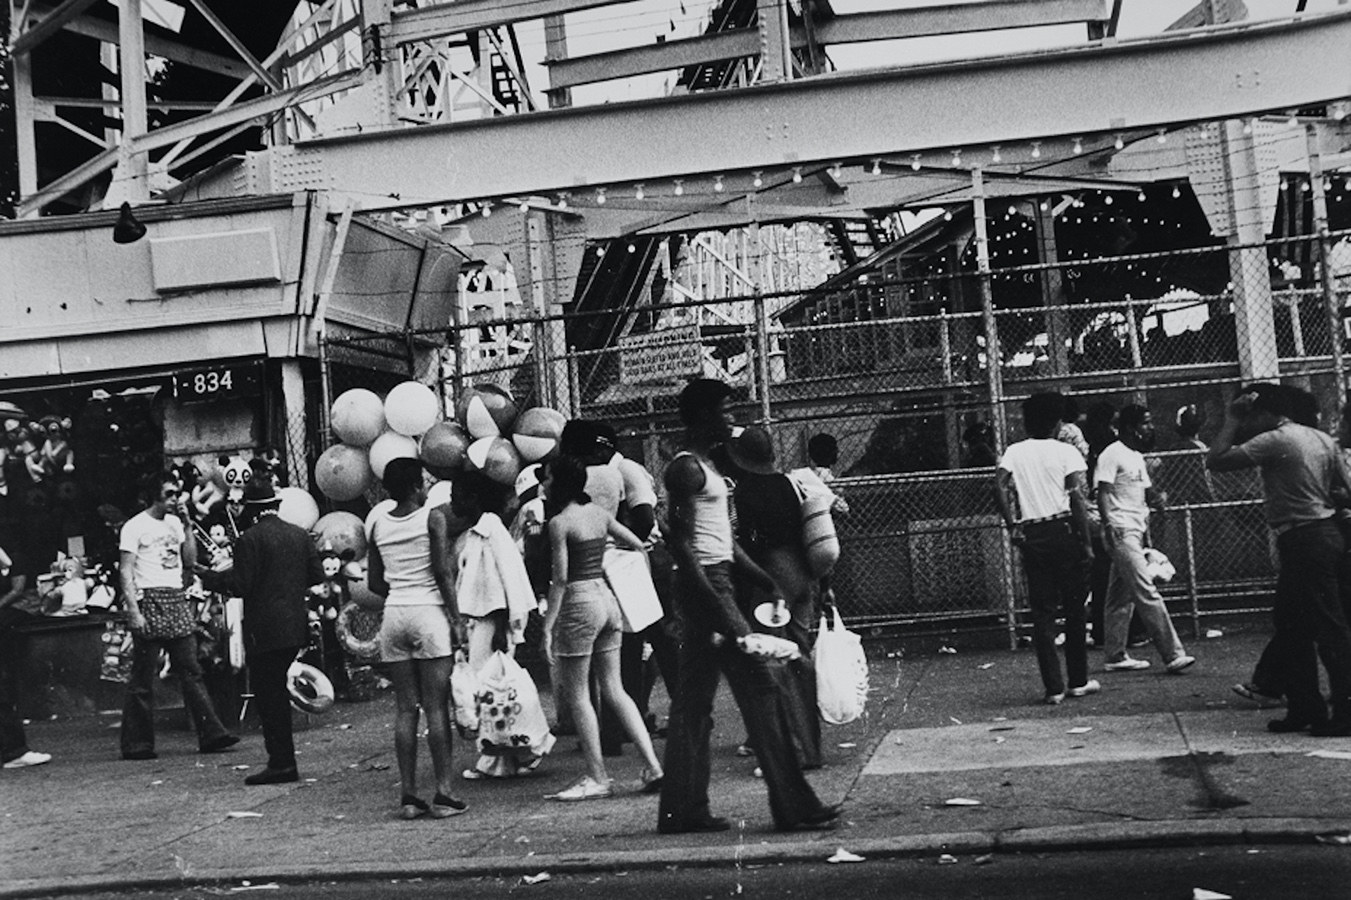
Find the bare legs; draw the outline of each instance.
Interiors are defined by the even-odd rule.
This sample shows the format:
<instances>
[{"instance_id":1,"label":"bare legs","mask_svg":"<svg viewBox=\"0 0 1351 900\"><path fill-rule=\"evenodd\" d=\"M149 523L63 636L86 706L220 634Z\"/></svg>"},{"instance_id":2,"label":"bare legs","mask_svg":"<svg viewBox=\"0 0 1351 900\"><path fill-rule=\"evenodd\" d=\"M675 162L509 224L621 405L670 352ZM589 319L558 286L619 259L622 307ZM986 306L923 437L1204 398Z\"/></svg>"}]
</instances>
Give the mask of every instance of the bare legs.
<instances>
[{"instance_id":1,"label":"bare legs","mask_svg":"<svg viewBox=\"0 0 1351 900\"><path fill-rule=\"evenodd\" d=\"M395 745L402 794L416 796L417 778L417 735L420 711L425 712L428 729L427 740L438 792L451 797L451 736L448 711L449 679L453 664L453 657L443 657L438 659L391 662L389 669L396 693Z\"/></svg>"},{"instance_id":2,"label":"bare legs","mask_svg":"<svg viewBox=\"0 0 1351 900\"><path fill-rule=\"evenodd\" d=\"M589 696L589 677L591 665L594 661L602 700L613 711L631 740L643 756L649 773L654 776L660 775L662 770L644 723L635 703L623 689L620 677L618 649L594 652L591 656L557 656L557 665L562 697L571 711L589 773L593 779L601 784L609 782L602 754L597 715Z\"/></svg>"}]
</instances>

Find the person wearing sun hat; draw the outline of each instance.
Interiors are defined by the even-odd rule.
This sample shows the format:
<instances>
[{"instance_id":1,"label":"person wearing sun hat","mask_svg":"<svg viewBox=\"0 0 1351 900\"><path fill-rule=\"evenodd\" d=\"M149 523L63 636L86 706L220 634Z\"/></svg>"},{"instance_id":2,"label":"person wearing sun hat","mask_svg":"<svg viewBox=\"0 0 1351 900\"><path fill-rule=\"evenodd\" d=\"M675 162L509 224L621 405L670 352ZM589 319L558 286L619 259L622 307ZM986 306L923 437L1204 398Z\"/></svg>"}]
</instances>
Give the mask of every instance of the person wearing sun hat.
<instances>
[{"instance_id":1,"label":"person wearing sun hat","mask_svg":"<svg viewBox=\"0 0 1351 900\"><path fill-rule=\"evenodd\" d=\"M243 598L243 635L251 686L262 727L267 758L267 767L244 778L247 786L298 782L287 675L291 664L310 638L306 600L310 585L322 582L324 577L321 559L308 532L278 516L280 502L269 479L251 478L242 489L245 529L235 543L232 567L221 572L198 569L206 587Z\"/></svg>"}]
</instances>

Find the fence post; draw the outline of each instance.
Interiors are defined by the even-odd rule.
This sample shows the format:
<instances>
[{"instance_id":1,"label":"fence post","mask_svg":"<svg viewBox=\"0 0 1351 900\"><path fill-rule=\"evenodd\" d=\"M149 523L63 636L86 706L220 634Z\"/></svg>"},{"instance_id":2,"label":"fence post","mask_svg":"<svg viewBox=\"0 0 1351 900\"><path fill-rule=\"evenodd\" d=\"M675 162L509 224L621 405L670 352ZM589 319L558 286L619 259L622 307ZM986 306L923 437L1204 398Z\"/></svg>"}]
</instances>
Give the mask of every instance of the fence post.
<instances>
[{"instance_id":1,"label":"fence post","mask_svg":"<svg viewBox=\"0 0 1351 900\"><path fill-rule=\"evenodd\" d=\"M760 416L762 424L768 425L771 420L769 340L768 331L767 306L764 298L765 264L759 224L756 214L754 197L752 193L746 199L750 220L747 234L751 249L753 265L752 269L755 325L756 380L759 388Z\"/></svg>"},{"instance_id":2,"label":"fence post","mask_svg":"<svg viewBox=\"0 0 1351 900\"><path fill-rule=\"evenodd\" d=\"M331 380L331 370L328 349L328 340L325 333L318 336L318 351L320 372L321 404L319 412L319 432L322 445L326 448L332 443L331 423L330 419L333 400Z\"/></svg>"},{"instance_id":3,"label":"fence post","mask_svg":"<svg viewBox=\"0 0 1351 900\"><path fill-rule=\"evenodd\" d=\"M1308 123L1305 128L1313 206L1314 229L1317 237L1320 279L1330 331L1330 347L1337 401L1334 407L1330 428L1335 434L1340 425L1341 409L1346 400L1346 377L1344 372L1342 307L1336 292L1331 266L1331 243L1329 231L1326 193L1323 184L1324 177L1316 124Z\"/></svg>"},{"instance_id":4,"label":"fence post","mask_svg":"<svg viewBox=\"0 0 1351 900\"><path fill-rule=\"evenodd\" d=\"M986 213L986 202L982 172L979 166L971 169L977 269L986 347L986 375L992 410L992 424L995 431L996 448L1001 454L1007 443L1007 428L1003 403L1002 372L1002 355L999 342L997 323L994 315Z\"/></svg>"},{"instance_id":5,"label":"fence post","mask_svg":"<svg viewBox=\"0 0 1351 900\"><path fill-rule=\"evenodd\" d=\"M1184 523L1188 576L1188 591L1191 609L1190 609L1193 626L1193 638L1199 639L1201 634L1198 587L1198 581L1196 571L1196 559L1193 516L1191 507L1187 505L1184 509Z\"/></svg>"}]
</instances>

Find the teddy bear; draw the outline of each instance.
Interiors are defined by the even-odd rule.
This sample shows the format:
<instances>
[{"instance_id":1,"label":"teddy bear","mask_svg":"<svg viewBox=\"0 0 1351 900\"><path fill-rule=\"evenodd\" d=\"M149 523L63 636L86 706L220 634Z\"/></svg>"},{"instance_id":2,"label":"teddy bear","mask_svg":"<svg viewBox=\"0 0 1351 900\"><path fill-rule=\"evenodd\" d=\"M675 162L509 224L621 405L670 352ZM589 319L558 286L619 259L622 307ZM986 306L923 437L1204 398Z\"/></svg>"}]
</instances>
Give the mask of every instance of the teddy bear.
<instances>
[{"instance_id":1,"label":"teddy bear","mask_svg":"<svg viewBox=\"0 0 1351 900\"><path fill-rule=\"evenodd\" d=\"M75 472L75 457L68 440L68 434L72 426L71 418L46 415L38 422L46 436L39 451L41 464L47 477L54 477L61 473L69 474Z\"/></svg>"},{"instance_id":2,"label":"teddy bear","mask_svg":"<svg viewBox=\"0 0 1351 900\"><path fill-rule=\"evenodd\" d=\"M190 494L191 508L198 519L205 519L218 508L226 496L226 492L223 473L218 468L200 469L188 459L174 466L174 471L184 485L191 485Z\"/></svg>"},{"instance_id":3,"label":"teddy bear","mask_svg":"<svg viewBox=\"0 0 1351 900\"><path fill-rule=\"evenodd\" d=\"M243 489L252 476L252 468L247 460L239 456L230 457L222 455L218 460L226 494L233 488Z\"/></svg>"}]
</instances>

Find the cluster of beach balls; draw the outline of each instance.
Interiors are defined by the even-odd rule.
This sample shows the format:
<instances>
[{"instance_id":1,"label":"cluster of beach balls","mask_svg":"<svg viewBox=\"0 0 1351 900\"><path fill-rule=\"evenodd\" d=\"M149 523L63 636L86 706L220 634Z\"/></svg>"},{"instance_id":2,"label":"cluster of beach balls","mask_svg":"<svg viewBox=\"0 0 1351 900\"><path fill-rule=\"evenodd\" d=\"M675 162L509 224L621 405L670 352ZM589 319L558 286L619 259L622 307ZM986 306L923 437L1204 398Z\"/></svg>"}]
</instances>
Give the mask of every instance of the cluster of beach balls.
<instances>
[{"instance_id":1,"label":"cluster of beach balls","mask_svg":"<svg viewBox=\"0 0 1351 900\"><path fill-rule=\"evenodd\" d=\"M560 412L543 406L519 412L510 394L492 384L479 384L463 392L456 405L454 421L441 420L441 404L431 388L413 380L396 385L384 399L362 387L346 391L334 401L330 418L333 434L342 442L325 450L316 463L315 480L322 494L338 502L357 499L382 477L386 466L393 458L419 458L432 475L445 481L466 466L479 470L494 481L512 485L523 467L546 457L556 447L566 420Z\"/></svg>"}]
</instances>

